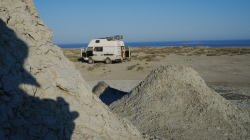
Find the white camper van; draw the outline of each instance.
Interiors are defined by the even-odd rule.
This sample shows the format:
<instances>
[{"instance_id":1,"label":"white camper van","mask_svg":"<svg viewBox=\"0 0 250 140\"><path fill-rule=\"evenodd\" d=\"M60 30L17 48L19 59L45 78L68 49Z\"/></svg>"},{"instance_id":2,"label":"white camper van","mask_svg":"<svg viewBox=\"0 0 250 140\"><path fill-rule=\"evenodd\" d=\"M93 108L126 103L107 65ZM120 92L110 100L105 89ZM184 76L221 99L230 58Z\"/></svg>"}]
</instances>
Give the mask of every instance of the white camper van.
<instances>
[{"instance_id":1,"label":"white camper van","mask_svg":"<svg viewBox=\"0 0 250 140\"><path fill-rule=\"evenodd\" d=\"M104 38L94 39L88 44L87 48L81 48L81 57L88 61L89 64L93 64L95 60L96 61L104 61L108 64L111 64L113 60L114 61L118 62L122 62L122 60L128 57L130 57L130 48L129 46L125 46L123 41L119 40L123 38L123 36L121 35L115 35L117 36L108 37Z\"/></svg>"}]
</instances>

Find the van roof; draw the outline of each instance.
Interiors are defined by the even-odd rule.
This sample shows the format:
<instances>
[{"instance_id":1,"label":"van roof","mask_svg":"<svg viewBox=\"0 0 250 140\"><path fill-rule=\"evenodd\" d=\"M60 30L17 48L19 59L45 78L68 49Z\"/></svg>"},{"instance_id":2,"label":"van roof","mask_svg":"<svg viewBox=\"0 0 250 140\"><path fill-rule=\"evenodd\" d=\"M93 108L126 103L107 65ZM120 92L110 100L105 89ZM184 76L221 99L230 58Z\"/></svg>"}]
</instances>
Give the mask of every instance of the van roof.
<instances>
[{"instance_id":1,"label":"van roof","mask_svg":"<svg viewBox=\"0 0 250 140\"><path fill-rule=\"evenodd\" d=\"M95 39L91 40L91 41L88 45L88 47L103 46L111 46L109 47L116 46L124 46L124 42L120 40L109 40L106 38L101 38L99 39Z\"/></svg>"}]
</instances>

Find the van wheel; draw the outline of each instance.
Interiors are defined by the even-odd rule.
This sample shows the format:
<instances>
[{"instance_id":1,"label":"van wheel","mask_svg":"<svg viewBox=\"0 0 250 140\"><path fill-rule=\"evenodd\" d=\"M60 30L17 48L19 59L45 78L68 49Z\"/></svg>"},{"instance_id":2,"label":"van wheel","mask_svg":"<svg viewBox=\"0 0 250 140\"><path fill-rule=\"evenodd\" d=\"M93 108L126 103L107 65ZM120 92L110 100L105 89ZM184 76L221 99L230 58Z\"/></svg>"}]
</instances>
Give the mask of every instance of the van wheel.
<instances>
[{"instance_id":1,"label":"van wheel","mask_svg":"<svg viewBox=\"0 0 250 140\"><path fill-rule=\"evenodd\" d=\"M94 62L93 58L89 58L88 61L89 64L93 64Z\"/></svg>"},{"instance_id":2,"label":"van wheel","mask_svg":"<svg viewBox=\"0 0 250 140\"><path fill-rule=\"evenodd\" d=\"M111 64L112 62L110 58L108 58L110 57L106 58L106 64Z\"/></svg>"}]
</instances>

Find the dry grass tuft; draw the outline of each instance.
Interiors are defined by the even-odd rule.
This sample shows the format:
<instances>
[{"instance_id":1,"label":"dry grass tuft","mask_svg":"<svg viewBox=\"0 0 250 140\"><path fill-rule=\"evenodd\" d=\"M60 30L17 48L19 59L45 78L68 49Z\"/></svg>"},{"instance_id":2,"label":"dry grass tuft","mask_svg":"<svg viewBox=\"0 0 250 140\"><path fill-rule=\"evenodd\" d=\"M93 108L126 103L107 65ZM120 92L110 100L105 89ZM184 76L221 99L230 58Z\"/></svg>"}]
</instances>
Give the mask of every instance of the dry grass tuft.
<instances>
[{"instance_id":1,"label":"dry grass tuft","mask_svg":"<svg viewBox=\"0 0 250 140\"><path fill-rule=\"evenodd\" d=\"M131 66L130 66L126 69L129 70L133 70L136 66L137 65L133 65Z\"/></svg>"},{"instance_id":2,"label":"dry grass tuft","mask_svg":"<svg viewBox=\"0 0 250 140\"><path fill-rule=\"evenodd\" d=\"M139 70L143 71L145 69L143 68L145 67L141 66L137 68L137 71L141 71Z\"/></svg>"},{"instance_id":3,"label":"dry grass tuft","mask_svg":"<svg viewBox=\"0 0 250 140\"><path fill-rule=\"evenodd\" d=\"M78 62L78 59L82 58L81 57L81 50L79 49L73 49L75 50L71 49L64 49L63 52L66 58L68 58L70 61L74 62Z\"/></svg>"},{"instance_id":4,"label":"dry grass tuft","mask_svg":"<svg viewBox=\"0 0 250 140\"><path fill-rule=\"evenodd\" d=\"M140 53L142 52L146 54L156 55L162 57L166 57L166 55L175 54L179 55L196 56L202 56L200 55L208 56L212 56L231 55L229 56L238 55L245 55L250 54L250 48L214 48L201 46L193 47L186 46L180 47L181 46L177 46L173 47L141 47L132 51L132 53ZM145 57L132 56L132 59L137 60L139 59L141 62L143 59L147 59L147 61L152 61L152 59Z\"/></svg>"}]
</instances>

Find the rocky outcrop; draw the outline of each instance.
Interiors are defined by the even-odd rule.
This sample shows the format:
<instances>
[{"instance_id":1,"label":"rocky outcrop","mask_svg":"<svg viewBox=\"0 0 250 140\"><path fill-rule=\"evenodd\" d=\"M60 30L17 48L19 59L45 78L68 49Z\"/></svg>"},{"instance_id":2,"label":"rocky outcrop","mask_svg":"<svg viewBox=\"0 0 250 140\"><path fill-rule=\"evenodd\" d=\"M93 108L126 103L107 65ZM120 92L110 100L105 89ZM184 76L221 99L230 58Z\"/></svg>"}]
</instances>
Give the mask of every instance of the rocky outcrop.
<instances>
[{"instance_id":1,"label":"rocky outcrop","mask_svg":"<svg viewBox=\"0 0 250 140\"><path fill-rule=\"evenodd\" d=\"M90 88L75 68L72 62L67 60L59 47L53 45L52 40L53 35L51 30L45 26L43 22L39 17L32 0L0 0L0 93L0 138L3 139L92 139L141 139L139 131L125 119L123 119L112 113L104 103L92 93Z\"/></svg>"},{"instance_id":2,"label":"rocky outcrop","mask_svg":"<svg viewBox=\"0 0 250 140\"><path fill-rule=\"evenodd\" d=\"M126 92L124 92L111 87L104 82L105 81L99 81L101 82L97 82L99 83L93 87L92 92L98 97L102 100L101 101L107 105L109 105L115 101L119 100L120 99L125 95L128 93Z\"/></svg>"},{"instance_id":3,"label":"rocky outcrop","mask_svg":"<svg viewBox=\"0 0 250 140\"><path fill-rule=\"evenodd\" d=\"M203 80L196 71L188 67L176 65L169 65L167 66L161 66L153 70L144 81L134 88L131 92L109 106L114 112L121 116L125 117L140 130L140 132L155 136L161 136L170 139L248 139L250 136L250 121L249 114L245 111L237 108L232 104L207 86Z\"/></svg>"}]
</instances>

